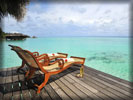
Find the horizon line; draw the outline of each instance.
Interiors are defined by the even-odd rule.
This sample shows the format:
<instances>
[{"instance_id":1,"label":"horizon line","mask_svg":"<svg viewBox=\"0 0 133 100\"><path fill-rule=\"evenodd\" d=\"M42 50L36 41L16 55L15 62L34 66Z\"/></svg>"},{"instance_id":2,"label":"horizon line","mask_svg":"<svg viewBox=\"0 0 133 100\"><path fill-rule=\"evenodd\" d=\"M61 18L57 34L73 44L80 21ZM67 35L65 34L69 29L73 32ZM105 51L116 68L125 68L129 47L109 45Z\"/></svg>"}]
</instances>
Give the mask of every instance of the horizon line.
<instances>
[{"instance_id":1,"label":"horizon line","mask_svg":"<svg viewBox=\"0 0 133 100\"><path fill-rule=\"evenodd\" d=\"M37 36L35 37L39 38L52 37L124 37L122 38L127 37L133 37L133 36L41 36L37 37ZM31 37L32 37L32 36L31 35Z\"/></svg>"}]
</instances>

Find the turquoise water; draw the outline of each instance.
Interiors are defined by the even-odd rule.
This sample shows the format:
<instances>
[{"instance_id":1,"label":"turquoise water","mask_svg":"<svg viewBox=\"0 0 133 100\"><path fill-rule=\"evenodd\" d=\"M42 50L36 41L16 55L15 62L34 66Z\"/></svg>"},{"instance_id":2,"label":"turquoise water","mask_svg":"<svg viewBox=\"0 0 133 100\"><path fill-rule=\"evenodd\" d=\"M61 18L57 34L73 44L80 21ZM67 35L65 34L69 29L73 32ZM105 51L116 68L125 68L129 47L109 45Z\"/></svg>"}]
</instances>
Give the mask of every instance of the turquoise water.
<instances>
[{"instance_id":1,"label":"turquoise water","mask_svg":"<svg viewBox=\"0 0 133 100\"><path fill-rule=\"evenodd\" d=\"M4 50L2 54L3 60L3 66L1 67L10 67L17 66L21 65L21 60L17 55L15 52L11 51L9 46L8 45L8 44L17 45L23 48L23 49L27 49L33 52L34 51L38 51L40 54L45 53L50 53L61 52L68 53L70 57L71 56L74 56L85 57L86 59L85 65L110 74L123 79L131 81L129 77L129 70L130 72L129 65L129 40L128 38L100 37L64 37L56 38L58 37L55 37L51 38L36 38L34 39L30 38L25 40L13 41L3 41L3 44Z\"/></svg>"}]
</instances>

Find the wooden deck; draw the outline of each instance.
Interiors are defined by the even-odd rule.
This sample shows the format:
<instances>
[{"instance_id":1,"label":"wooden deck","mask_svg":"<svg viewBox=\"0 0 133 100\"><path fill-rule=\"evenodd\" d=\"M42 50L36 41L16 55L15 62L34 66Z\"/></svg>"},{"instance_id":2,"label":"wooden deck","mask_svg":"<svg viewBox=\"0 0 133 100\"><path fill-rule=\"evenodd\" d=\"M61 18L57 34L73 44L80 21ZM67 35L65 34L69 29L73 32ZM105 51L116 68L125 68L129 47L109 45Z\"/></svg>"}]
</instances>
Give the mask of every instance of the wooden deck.
<instances>
[{"instance_id":1,"label":"wooden deck","mask_svg":"<svg viewBox=\"0 0 133 100\"><path fill-rule=\"evenodd\" d=\"M16 71L17 67L2 69L0 71L0 100L133 100L133 88L132 83L126 81L101 72L88 67L85 67L85 74L84 78L76 78L75 75L80 72L79 71L79 67L75 65L61 73L57 75L51 76L51 77L47 84L42 90L40 94L36 94L36 88L32 86L35 83L40 84L43 80L44 75L43 75L38 72L36 72L36 73L32 79L28 82L27 83L24 79L24 72L18 73ZM23 69L26 70L26 69L27 68Z\"/></svg>"}]
</instances>

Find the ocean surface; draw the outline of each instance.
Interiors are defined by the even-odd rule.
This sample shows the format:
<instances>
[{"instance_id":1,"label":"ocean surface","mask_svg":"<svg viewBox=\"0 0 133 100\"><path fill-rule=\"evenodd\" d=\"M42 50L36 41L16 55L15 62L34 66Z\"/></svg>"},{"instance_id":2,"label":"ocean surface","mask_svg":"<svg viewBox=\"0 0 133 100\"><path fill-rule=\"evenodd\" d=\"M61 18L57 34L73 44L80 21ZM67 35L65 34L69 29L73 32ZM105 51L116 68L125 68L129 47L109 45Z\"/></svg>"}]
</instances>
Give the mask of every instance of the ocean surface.
<instances>
[{"instance_id":1,"label":"ocean surface","mask_svg":"<svg viewBox=\"0 0 133 100\"><path fill-rule=\"evenodd\" d=\"M1 55L0 55L2 59L2 63L0 67L9 67L20 66L21 64L21 60L14 51L10 50L9 44L16 45L21 47L24 49L30 50L32 52L37 51L41 54L46 53L55 53L57 52L68 53L70 58L70 56L75 56L84 57L86 58L85 65L87 66L101 71L112 75L129 81L133 81L133 80L130 79L130 51L129 38L115 37L47 37L45 38L31 38L24 40L18 40L14 41L6 40L3 41L3 51L1 51Z\"/></svg>"}]
</instances>

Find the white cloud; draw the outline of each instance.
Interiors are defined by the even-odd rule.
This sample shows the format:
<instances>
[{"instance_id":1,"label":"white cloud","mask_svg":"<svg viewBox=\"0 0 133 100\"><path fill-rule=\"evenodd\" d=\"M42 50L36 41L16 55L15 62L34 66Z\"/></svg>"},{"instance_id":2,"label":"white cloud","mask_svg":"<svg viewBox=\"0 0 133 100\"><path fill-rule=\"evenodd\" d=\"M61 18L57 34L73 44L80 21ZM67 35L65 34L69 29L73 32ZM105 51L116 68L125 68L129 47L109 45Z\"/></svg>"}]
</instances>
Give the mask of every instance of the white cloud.
<instances>
[{"instance_id":1,"label":"white cloud","mask_svg":"<svg viewBox=\"0 0 133 100\"><path fill-rule=\"evenodd\" d=\"M89 29L84 29L87 31L92 31L92 30L98 32L110 31L114 32L114 30L122 32L128 30L129 20L129 5L127 4L48 4L48 8L44 9L42 9L41 4L34 4L36 5L32 5L27 12L27 13L24 20L20 23L18 23L13 19L11 17L5 18L5 22L6 24L5 26L13 26L9 28L6 27L6 30L14 30L14 28L18 30L21 30L28 33L29 31L35 33L33 32L37 29L48 31L47 30L52 28L50 27L54 27L60 25L60 26L67 25L73 25L81 28L81 31L83 27L87 28L88 27ZM9 18L10 20L10 21L8 20ZM91 30L88 30L90 29L91 27ZM127 32L124 33L127 34ZM34 12L33 10L34 7Z\"/></svg>"},{"instance_id":2,"label":"white cloud","mask_svg":"<svg viewBox=\"0 0 133 100\"><path fill-rule=\"evenodd\" d=\"M21 32L15 31L10 31L10 33L19 33Z\"/></svg>"},{"instance_id":3,"label":"white cloud","mask_svg":"<svg viewBox=\"0 0 133 100\"><path fill-rule=\"evenodd\" d=\"M28 14L32 19L33 17L33 21L37 19L34 18L38 18L38 20L47 21L45 22L55 24L59 24L61 23L66 24L70 22L73 22L73 24L78 25L98 24L108 24L115 20L115 22L119 21L120 18L126 16L128 16L128 10L129 12L128 5L124 4L119 5L119 6L115 4L105 4L101 5L97 4L81 4L73 5L63 4L59 4L57 5L50 5L49 10L46 11L39 14L36 12L32 12L32 11ZM126 12L123 15L123 13L125 10ZM99 10L96 9L100 8L99 9ZM126 20L125 18L124 20Z\"/></svg>"}]
</instances>

